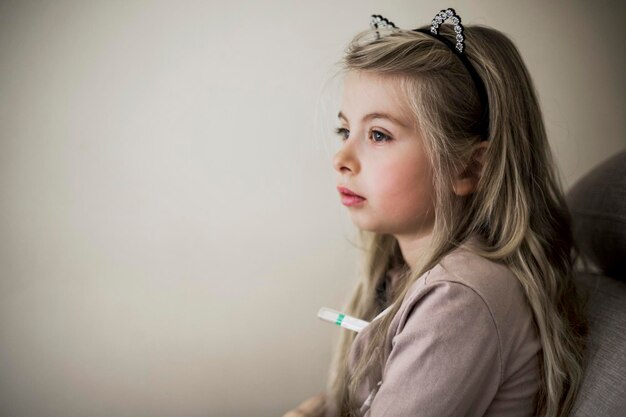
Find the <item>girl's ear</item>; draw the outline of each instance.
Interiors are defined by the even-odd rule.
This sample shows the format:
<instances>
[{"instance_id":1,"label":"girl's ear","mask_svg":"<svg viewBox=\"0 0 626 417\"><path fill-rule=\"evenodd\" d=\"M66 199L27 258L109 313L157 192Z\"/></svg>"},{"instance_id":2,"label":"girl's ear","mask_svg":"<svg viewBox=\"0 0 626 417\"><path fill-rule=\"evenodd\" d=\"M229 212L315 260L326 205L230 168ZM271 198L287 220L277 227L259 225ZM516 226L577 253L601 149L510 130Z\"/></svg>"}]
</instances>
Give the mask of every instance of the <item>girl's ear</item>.
<instances>
[{"instance_id":1,"label":"girl's ear","mask_svg":"<svg viewBox=\"0 0 626 417\"><path fill-rule=\"evenodd\" d=\"M455 194L461 197L471 194L475 191L479 180L482 174L483 170L486 150L489 144L489 141L482 141L475 145L475 147L465 168L459 177L454 180L453 189Z\"/></svg>"}]
</instances>

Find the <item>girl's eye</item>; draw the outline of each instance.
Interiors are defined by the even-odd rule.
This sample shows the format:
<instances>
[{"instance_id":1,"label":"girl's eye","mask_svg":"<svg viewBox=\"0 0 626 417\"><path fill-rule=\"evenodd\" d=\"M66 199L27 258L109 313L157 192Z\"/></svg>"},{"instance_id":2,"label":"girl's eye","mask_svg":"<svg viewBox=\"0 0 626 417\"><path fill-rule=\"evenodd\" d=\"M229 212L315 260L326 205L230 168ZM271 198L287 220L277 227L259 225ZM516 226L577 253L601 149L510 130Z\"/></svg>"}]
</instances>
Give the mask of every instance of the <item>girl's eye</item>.
<instances>
[{"instance_id":1,"label":"girl's eye","mask_svg":"<svg viewBox=\"0 0 626 417\"><path fill-rule=\"evenodd\" d=\"M342 140L346 140L348 135L349 135L349 131L347 129L339 127L341 128L335 128L335 133L340 136Z\"/></svg>"},{"instance_id":2,"label":"girl's eye","mask_svg":"<svg viewBox=\"0 0 626 417\"><path fill-rule=\"evenodd\" d=\"M371 133L373 141L378 143L381 142L386 142L391 140L391 137L379 131L373 130L372 129Z\"/></svg>"},{"instance_id":3,"label":"girl's eye","mask_svg":"<svg viewBox=\"0 0 626 417\"><path fill-rule=\"evenodd\" d=\"M392 139L390 136L376 130L372 130L370 133L372 139L375 143L379 143L391 141ZM340 127L335 129L335 133L340 136L342 140L347 140L349 135L349 130Z\"/></svg>"}]
</instances>

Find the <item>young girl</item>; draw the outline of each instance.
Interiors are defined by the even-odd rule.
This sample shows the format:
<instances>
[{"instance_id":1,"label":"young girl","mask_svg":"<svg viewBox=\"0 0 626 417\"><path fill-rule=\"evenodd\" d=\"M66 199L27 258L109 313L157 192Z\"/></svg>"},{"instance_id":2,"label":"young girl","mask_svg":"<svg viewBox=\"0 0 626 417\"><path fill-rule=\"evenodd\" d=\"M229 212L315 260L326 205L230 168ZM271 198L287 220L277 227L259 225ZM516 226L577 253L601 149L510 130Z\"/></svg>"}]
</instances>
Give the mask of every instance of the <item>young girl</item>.
<instances>
[{"instance_id":1,"label":"young girl","mask_svg":"<svg viewBox=\"0 0 626 417\"><path fill-rule=\"evenodd\" d=\"M359 334L343 329L326 392L306 401L286 416L523 416L566 416L572 407L582 376L586 326L572 281L572 271L579 254L572 238L570 220L531 79L515 45L502 32L483 26L463 26L452 8L438 14L431 27L403 31L380 16L373 18L373 29L357 34L343 58L344 87L337 131L343 143L333 160L340 197L362 237L366 252L366 270L344 312L371 323Z\"/></svg>"}]
</instances>

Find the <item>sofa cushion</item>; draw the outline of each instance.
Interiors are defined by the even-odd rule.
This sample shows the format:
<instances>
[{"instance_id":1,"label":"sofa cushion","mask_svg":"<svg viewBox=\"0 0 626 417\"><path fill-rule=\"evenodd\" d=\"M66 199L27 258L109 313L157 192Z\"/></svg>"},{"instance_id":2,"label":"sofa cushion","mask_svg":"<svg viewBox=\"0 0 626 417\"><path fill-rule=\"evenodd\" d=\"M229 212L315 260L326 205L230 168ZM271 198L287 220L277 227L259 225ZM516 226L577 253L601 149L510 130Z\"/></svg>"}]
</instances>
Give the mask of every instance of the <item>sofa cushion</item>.
<instances>
[{"instance_id":1,"label":"sofa cushion","mask_svg":"<svg viewBox=\"0 0 626 417\"><path fill-rule=\"evenodd\" d=\"M588 342L587 355L588 361L582 386L570 417L595 417L599 416L618 417L626 415L626 283L601 275L579 272L576 276L576 281L579 289L588 299L589 328L590 333Z\"/></svg>"},{"instance_id":2,"label":"sofa cushion","mask_svg":"<svg viewBox=\"0 0 626 417\"><path fill-rule=\"evenodd\" d=\"M571 415L575 417L593 417L597 416L620 417L626 415L626 281L626 203L626 151L622 151L603 162L577 182L567 194L566 199L571 212L575 239L584 257L592 262L597 274L590 271L579 271L576 276L576 283L587 303L589 323L589 334L587 350L587 361L584 379Z\"/></svg>"},{"instance_id":3,"label":"sofa cushion","mask_svg":"<svg viewBox=\"0 0 626 417\"><path fill-rule=\"evenodd\" d=\"M603 275L626 281L626 150L615 155L603 162L586 175L571 188L566 197L573 220L574 236L582 251L595 265Z\"/></svg>"}]
</instances>

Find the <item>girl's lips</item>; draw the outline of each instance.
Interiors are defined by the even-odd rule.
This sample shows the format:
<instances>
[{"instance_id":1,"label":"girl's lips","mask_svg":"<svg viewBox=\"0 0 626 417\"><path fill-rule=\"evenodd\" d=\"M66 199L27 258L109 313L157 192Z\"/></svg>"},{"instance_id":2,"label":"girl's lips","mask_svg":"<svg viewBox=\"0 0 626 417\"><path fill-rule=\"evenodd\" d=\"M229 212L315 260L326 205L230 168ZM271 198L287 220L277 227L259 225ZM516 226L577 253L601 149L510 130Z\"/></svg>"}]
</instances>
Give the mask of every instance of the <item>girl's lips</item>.
<instances>
[{"instance_id":1,"label":"girl's lips","mask_svg":"<svg viewBox=\"0 0 626 417\"><path fill-rule=\"evenodd\" d=\"M343 205L349 206L353 206L358 205L362 203L367 199L353 192L347 188L339 186L337 189L341 196L341 200Z\"/></svg>"},{"instance_id":2,"label":"girl's lips","mask_svg":"<svg viewBox=\"0 0 626 417\"><path fill-rule=\"evenodd\" d=\"M366 200L362 197L356 196L357 195L352 195L342 194L341 197L342 204L346 206L353 206L358 205L364 202Z\"/></svg>"}]
</instances>

